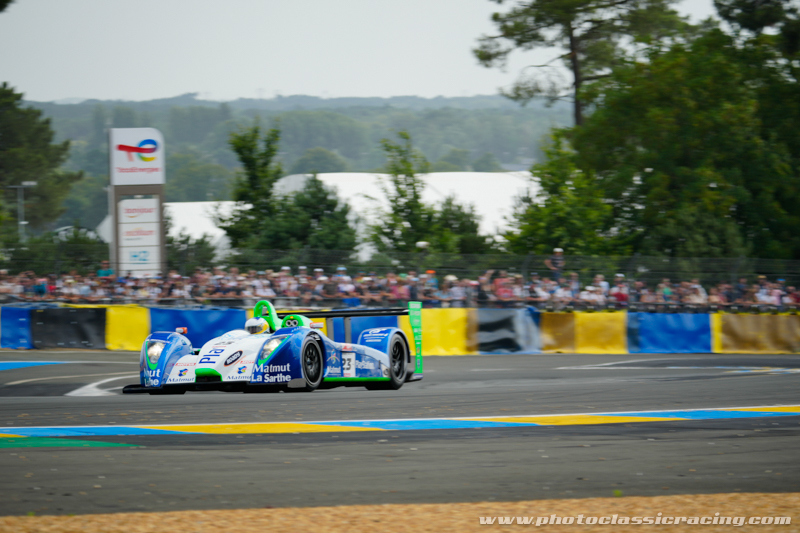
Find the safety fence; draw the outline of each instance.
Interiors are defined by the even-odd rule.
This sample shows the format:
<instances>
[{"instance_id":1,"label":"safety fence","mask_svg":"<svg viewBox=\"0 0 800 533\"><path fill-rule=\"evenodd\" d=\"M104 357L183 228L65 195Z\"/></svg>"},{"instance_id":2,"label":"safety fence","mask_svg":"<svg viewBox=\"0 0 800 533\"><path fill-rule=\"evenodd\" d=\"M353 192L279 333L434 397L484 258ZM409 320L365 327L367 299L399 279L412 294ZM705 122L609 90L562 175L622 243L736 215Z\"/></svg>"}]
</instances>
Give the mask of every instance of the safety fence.
<instances>
[{"instance_id":1,"label":"safety fence","mask_svg":"<svg viewBox=\"0 0 800 533\"><path fill-rule=\"evenodd\" d=\"M535 309L452 309L422 309L424 355L449 355L567 353L600 354L671 353L751 353L760 354L800 353L800 316L787 314L763 315L718 313L714 314L679 313L665 314L621 311L607 312L542 313ZM173 331L178 327L186 327L192 343L197 347L229 330L241 328L253 310L235 309L186 309L154 308L131 306L81 306L39 309L11 307L0 307L0 347L23 349L39 348L139 350L143 341L151 331ZM358 317L351 320L353 338L357 339L363 330L376 327L400 326L411 339L408 317ZM333 319L332 330L322 332L340 343L345 341L343 319Z\"/></svg>"}]
</instances>

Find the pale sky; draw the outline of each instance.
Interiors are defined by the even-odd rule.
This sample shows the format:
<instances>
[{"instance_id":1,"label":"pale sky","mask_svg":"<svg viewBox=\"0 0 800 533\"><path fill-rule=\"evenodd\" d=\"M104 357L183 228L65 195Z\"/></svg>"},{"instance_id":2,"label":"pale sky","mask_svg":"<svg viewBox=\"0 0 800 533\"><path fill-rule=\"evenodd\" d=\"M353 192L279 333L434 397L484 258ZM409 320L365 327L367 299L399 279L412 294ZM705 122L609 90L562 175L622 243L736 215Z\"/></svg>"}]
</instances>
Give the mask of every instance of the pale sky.
<instances>
[{"instance_id":1,"label":"pale sky","mask_svg":"<svg viewBox=\"0 0 800 533\"><path fill-rule=\"evenodd\" d=\"M480 67L470 52L481 34L493 32L490 13L505 8L487 0L225 0L16 0L0 17L0 82L7 81L28 100L49 101L73 98L148 100L198 91L203 99L270 98L276 95L304 94L322 97L415 95L425 97L491 94L513 82L521 66L553 57L551 52L516 53L507 72ZM713 14L712 0L682 0L678 9L696 21Z\"/></svg>"}]
</instances>

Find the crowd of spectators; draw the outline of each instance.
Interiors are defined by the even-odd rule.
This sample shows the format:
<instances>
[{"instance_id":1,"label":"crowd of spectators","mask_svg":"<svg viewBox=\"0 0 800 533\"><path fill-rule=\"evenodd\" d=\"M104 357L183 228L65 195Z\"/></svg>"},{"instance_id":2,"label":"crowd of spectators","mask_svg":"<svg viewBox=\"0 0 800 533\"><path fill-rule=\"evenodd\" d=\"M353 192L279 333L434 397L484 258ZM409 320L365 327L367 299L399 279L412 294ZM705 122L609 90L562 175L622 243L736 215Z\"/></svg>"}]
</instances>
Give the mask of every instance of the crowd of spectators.
<instances>
[{"instance_id":1,"label":"crowd of spectators","mask_svg":"<svg viewBox=\"0 0 800 533\"><path fill-rule=\"evenodd\" d=\"M410 300L420 300L427 307L536 307L543 310L634 308L661 310L743 307L780 309L800 306L800 293L780 279L770 281L759 275L753 284L743 277L736 283L722 283L705 287L697 280L674 282L666 278L650 284L640 280L629 283L624 274L617 274L609 281L600 273L587 280L575 272L562 274L564 263L558 252L544 264L554 277L531 273L526 280L521 274L490 270L475 279L459 278L451 274L441 276L431 269L421 273L411 270L401 273L389 272L384 275L363 271L351 273L343 265L328 273L323 268L283 267L279 270L241 271L237 267L205 269L197 268L191 276L182 276L175 271L149 278L139 278L129 275L116 276L105 261L96 273L83 276L76 274L39 276L30 271L12 275L0 269L0 298L6 302L18 301L84 303L137 303L151 305L197 306L204 305L231 306L252 306L257 300L270 300L282 307L377 307L401 305Z\"/></svg>"}]
</instances>

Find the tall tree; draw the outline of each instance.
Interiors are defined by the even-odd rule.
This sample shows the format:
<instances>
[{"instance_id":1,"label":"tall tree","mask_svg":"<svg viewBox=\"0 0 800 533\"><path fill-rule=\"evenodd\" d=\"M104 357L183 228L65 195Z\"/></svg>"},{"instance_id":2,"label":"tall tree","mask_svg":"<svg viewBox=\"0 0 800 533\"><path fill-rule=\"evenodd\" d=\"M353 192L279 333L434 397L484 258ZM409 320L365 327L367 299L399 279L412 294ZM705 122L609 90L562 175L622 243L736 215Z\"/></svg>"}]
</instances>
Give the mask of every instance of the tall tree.
<instances>
[{"instance_id":1,"label":"tall tree","mask_svg":"<svg viewBox=\"0 0 800 533\"><path fill-rule=\"evenodd\" d=\"M314 174L306 180L303 189L283 198L280 211L273 220L271 230L262 246L271 248L294 249L305 247L321 250L353 251L357 243L356 232L349 220L350 214L350 206L338 198L335 192L324 185Z\"/></svg>"},{"instance_id":2,"label":"tall tree","mask_svg":"<svg viewBox=\"0 0 800 533\"><path fill-rule=\"evenodd\" d=\"M229 142L232 149L236 154L242 167L235 180L233 198L237 202L237 206L231 216L221 220L220 226L224 229L234 247L244 245L253 238L253 235L262 231L270 231L264 227L276 211L274 199L274 185L283 174L282 165L277 159L281 131L276 127L269 130L262 137L262 130L257 120L253 126L231 133Z\"/></svg>"},{"instance_id":3,"label":"tall tree","mask_svg":"<svg viewBox=\"0 0 800 533\"><path fill-rule=\"evenodd\" d=\"M399 143L383 138L382 146L387 159L385 170L389 177L383 188L389 207L387 212L381 213L380 220L370 228L371 240L381 252L415 252L417 242L429 242L431 251L453 253L485 253L491 251L492 246L486 236L479 234L479 218L473 206L459 204L453 197L448 197L438 206L426 204L422 198L425 185L422 175L427 173L430 167L425 157L414 148L410 135L402 131L398 133Z\"/></svg>"},{"instance_id":4,"label":"tall tree","mask_svg":"<svg viewBox=\"0 0 800 533\"><path fill-rule=\"evenodd\" d=\"M761 34L765 28L778 25L786 20L788 14L793 11L796 13L797 8L792 6L794 0L714 0L714 5L720 17L738 28L752 32L757 35Z\"/></svg>"},{"instance_id":5,"label":"tall tree","mask_svg":"<svg viewBox=\"0 0 800 533\"><path fill-rule=\"evenodd\" d=\"M230 142L243 167L237 178L234 189L234 198L237 202L237 207L231 216L221 221L220 225L226 232L234 247L252 249L289 250L307 247L322 249L352 251L356 244L356 234L348 219L351 207L338 199L335 192L327 188L314 176L307 180L302 190L287 196L275 195L274 186L283 173L281 164L277 160L280 137L279 128L272 128L263 136L257 123L232 134Z\"/></svg>"},{"instance_id":6,"label":"tall tree","mask_svg":"<svg viewBox=\"0 0 800 533\"><path fill-rule=\"evenodd\" d=\"M648 254L722 256L735 256L747 253L749 246L760 257L791 257L791 249L800 250L796 209L800 180L785 145L772 135L765 135L758 113L758 86L748 75L733 38L713 28L688 45L676 45L664 53L652 53L647 61L616 69L613 77L588 94L598 107L573 137L581 168L593 171L606 201L613 209L614 226L618 234L627 238L635 250Z\"/></svg>"},{"instance_id":7,"label":"tall tree","mask_svg":"<svg viewBox=\"0 0 800 533\"><path fill-rule=\"evenodd\" d=\"M534 253L542 255L550 253L553 248L560 247L569 255L592 255L624 251L615 248L609 237L612 209L604 200L603 192L592 173L581 170L578 166L578 156L567 144L565 131L556 131L549 146L545 150L547 161L531 168L533 179L538 187L538 193L532 196L526 195L518 199L513 216L512 230L505 235L510 251L520 254Z\"/></svg>"},{"instance_id":8,"label":"tall tree","mask_svg":"<svg viewBox=\"0 0 800 533\"><path fill-rule=\"evenodd\" d=\"M685 24L670 6L678 0L513 0L514 6L506 13L493 13L492 19L498 30L496 34L482 36L474 53L481 64L487 67L504 67L508 57L515 49L525 51L540 48L560 48L562 52L546 63L527 67L518 80L510 89L501 91L504 95L523 104L540 95L555 99L572 97L574 124L581 125L584 119L581 89L584 85L607 76L611 68L620 63L632 44L655 43L673 34ZM571 72L572 83L563 80L560 73L562 64ZM512 3L508 0L491 0L499 4Z\"/></svg>"},{"instance_id":9,"label":"tall tree","mask_svg":"<svg viewBox=\"0 0 800 533\"><path fill-rule=\"evenodd\" d=\"M66 172L59 169L67 159L70 145L69 141L53 143L54 135L50 120L43 118L40 110L24 107L22 103L23 95L14 91L6 82L0 85L0 187L19 185L25 181L36 181L38 185L25 191L25 217L34 228L44 228L48 223L57 219L64 210L62 201L69 191L71 184L82 178L81 172Z\"/></svg>"},{"instance_id":10,"label":"tall tree","mask_svg":"<svg viewBox=\"0 0 800 533\"><path fill-rule=\"evenodd\" d=\"M389 206L389 210L380 222L371 228L372 240L380 251L412 252L416 250L416 242L425 241L433 221L433 210L423 202L422 195L425 185L420 175L428 173L430 165L425 157L414 148L410 135L405 131L398 132L399 142L395 142L389 139L382 139L381 144L387 159L385 169L388 175L388 183L383 187Z\"/></svg>"}]
</instances>

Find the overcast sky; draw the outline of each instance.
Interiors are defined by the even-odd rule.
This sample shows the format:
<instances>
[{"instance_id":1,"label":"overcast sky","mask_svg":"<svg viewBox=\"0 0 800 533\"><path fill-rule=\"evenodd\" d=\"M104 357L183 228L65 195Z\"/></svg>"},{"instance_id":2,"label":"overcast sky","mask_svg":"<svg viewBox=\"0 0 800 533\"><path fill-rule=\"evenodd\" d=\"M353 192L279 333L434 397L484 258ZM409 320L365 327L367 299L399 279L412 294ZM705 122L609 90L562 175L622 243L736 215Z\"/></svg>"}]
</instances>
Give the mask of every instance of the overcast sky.
<instances>
[{"instance_id":1,"label":"overcast sky","mask_svg":"<svg viewBox=\"0 0 800 533\"><path fill-rule=\"evenodd\" d=\"M417 95L427 97L491 94L512 82L521 66L550 56L534 53L516 54L507 72L479 67L471 53L478 37L493 30L489 17L499 6L487 0L225 0L16 0L0 17L0 82L7 81L29 100L49 101L75 97L104 99L145 100L199 91L202 98L220 100L302 94L324 97ZM713 14L712 0L683 0L678 8L696 20Z\"/></svg>"}]
</instances>

